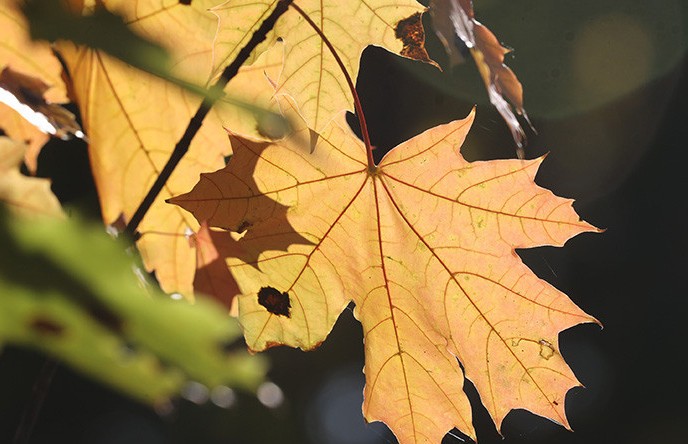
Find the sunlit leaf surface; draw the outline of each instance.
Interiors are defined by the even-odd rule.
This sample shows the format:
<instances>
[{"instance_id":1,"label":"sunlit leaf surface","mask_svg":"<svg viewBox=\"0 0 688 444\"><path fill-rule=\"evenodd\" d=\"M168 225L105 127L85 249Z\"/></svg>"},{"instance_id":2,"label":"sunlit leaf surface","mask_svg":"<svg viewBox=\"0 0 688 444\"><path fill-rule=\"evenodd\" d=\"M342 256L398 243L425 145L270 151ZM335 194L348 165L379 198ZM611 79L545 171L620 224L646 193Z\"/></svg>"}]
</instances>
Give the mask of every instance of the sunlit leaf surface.
<instances>
[{"instance_id":1,"label":"sunlit leaf surface","mask_svg":"<svg viewBox=\"0 0 688 444\"><path fill-rule=\"evenodd\" d=\"M296 140L307 136L308 128L283 143L268 144L232 137L235 156L224 170L204 175L193 191L173 200L212 225L246 232L240 243L245 253L226 260L240 287L240 317L249 347L258 351L280 343L311 350L326 338L340 313L352 299L365 333L366 379L364 412L367 419L385 421L403 443L438 442L453 426L474 437L470 407L463 391L463 376L457 357L498 425L512 408L524 408L568 426L564 411L565 392L579 384L559 353L558 332L574 325L594 321L563 294L533 274L513 250L544 245L561 246L570 236L597 229L579 219L569 201L535 185L533 179L541 161L502 160L469 163L458 153L473 117L430 129L393 149L372 172L367 166L364 146L341 121L327 126L312 154Z\"/></svg>"},{"instance_id":2,"label":"sunlit leaf surface","mask_svg":"<svg viewBox=\"0 0 688 444\"><path fill-rule=\"evenodd\" d=\"M201 102L201 98L163 80L130 67L99 51L63 43L59 48L71 72L76 98L90 142L89 146L91 163L105 222L113 223L122 216L125 222L129 220L163 167ZM164 203L164 199L189 189L201 172L224 166L224 156L230 153L225 134L218 121L211 116L207 120L157 200L138 227L142 236L138 245L147 268L153 271L165 291L191 295L195 264L195 252L189 245L186 235L195 232L198 226L193 218L176 208ZM216 18L207 11L212 1L195 1L189 6L177 2L109 1L106 6L126 17L134 29L152 40L164 42L172 55L177 75L203 86L207 82L212 62L212 44L216 28ZM173 25L175 33L168 32Z\"/></svg>"},{"instance_id":3,"label":"sunlit leaf surface","mask_svg":"<svg viewBox=\"0 0 688 444\"><path fill-rule=\"evenodd\" d=\"M279 94L291 95L298 104L300 112L310 127L319 133L342 110L353 109L353 99L345 78L332 53L316 30L295 10L295 9L291 8L278 21L267 42L258 48L260 53L279 38L284 42L284 67L279 77L271 77ZM405 44L395 33L399 22L423 11L424 7L414 0L366 0L362 1L312 0L302 0L295 2L308 16L329 40L342 61L346 70L355 81L358 73L360 56L365 46L372 45L383 47L394 53L402 53ZM276 4L277 0L228 0L212 9L220 20L216 42L215 72L228 63L251 36L253 31L269 14ZM403 52L410 57L422 57L423 52Z\"/></svg>"},{"instance_id":4,"label":"sunlit leaf surface","mask_svg":"<svg viewBox=\"0 0 688 444\"><path fill-rule=\"evenodd\" d=\"M45 98L48 102L57 103L63 103L67 101L65 85L61 77L62 69L57 59L53 56L49 44L42 42L33 42L29 39L26 21L14 6L12 1L5 1L0 4L0 28L2 32L2 38L0 42L0 70L9 67L24 74L36 77L50 87L45 93ZM24 141L30 144L26 154L26 161L30 171L35 171L38 153L48 139L47 135L28 122L13 110L4 104L0 102L0 128L8 135L16 140Z\"/></svg>"},{"instance_id":5,"label":"sunlit leaf surface","mask_svg":"<svg viewBox=\"0 0 688 444\"><path fill-rule=\"evenodd\" d=\"M24 143L18 142L3 136L0 140L0 202L15 213L27 216L63 216L60 203L50 189L50 180L24 176L19 169L24 158L27 147Z\"/></svg>"}]
</instances>

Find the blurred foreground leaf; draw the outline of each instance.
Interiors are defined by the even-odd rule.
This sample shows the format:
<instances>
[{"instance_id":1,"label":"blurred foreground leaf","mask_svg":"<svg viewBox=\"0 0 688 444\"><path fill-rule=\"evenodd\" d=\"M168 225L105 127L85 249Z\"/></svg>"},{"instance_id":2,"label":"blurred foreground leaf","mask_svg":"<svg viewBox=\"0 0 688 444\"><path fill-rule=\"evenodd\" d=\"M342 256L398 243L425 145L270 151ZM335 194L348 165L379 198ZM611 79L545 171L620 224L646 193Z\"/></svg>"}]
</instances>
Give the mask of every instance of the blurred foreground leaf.
<instances>
[{"instance_id":1,"label":"blurred foreground leaf","mask_svg":"<svg viewBox=\"0 0 688 444\"><path fill-rule=\"evenodd\" d=\"M163 77L169 76L172 60L167 51L160 45L147 39L130 29L122 17L109 11L102 7L96 7L87 15L81 15L81 11L70 11L63 2L52 0L26 0L21 7L28 20L32 39L49 41L66 40L101 50L135 67Z\"/></svg>"},{"instance_id":2,"label":"blurred foreground leaf","mask_svg":"<svg viewBox=\"0 0 688 444\"><path fill-rule=\"evenodd\" d=\"M0 344L13 343L38 349L58 358L74 368L149 404L162 403L178 393L186 381L196 381L211 387L222 385L253 391L263 379L266 369L265 361L242 350L228 351L228 346L241 337L240 326L212 301L200 300L194 305L171 299L152 286L144 283L134 275L137 267L125 252L126 244L111 239L100 227L90 226L79 220L30 220L11 217L3 210L0 214L0 243L3 247L0 256Z\"/></svg>"},{"instance_id":3,"label":"blurred foreground leaf","mask_svg":"<svg viewBox=\"0 0 688 444\"><path fill-rule=\"evenodd\" d=\"M83 11L58 0L25 0L22 5L22 11L28 20L31 39L53 42L60 40L67 40L79 45L102 51L127 64L173 83L197 95L215 100L222 99L226 102L254 115L262 128L270 123L277 124L276 139L285 135L290 129L290 124L280 114L263 108L247 101L232 97L219 90L195 83L183 75L178 75L175 70L175 61L169 49L129 25L136 21L108 10L103 4L96 2L93 7L85 6Z\"/></svg>"}]
</instances>

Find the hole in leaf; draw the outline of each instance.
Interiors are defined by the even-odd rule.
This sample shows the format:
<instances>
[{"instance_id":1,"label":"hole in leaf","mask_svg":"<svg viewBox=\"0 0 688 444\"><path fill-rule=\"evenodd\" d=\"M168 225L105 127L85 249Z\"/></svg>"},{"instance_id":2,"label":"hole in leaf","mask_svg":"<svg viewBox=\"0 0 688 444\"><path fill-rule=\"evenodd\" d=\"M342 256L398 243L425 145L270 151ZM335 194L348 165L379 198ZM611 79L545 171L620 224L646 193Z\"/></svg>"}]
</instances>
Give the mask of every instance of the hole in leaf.
<instances>
[{"instance_id":1,"label":"hole in leaf","mask_svg":"<svg viewBox=\"0 0 688 444\"><path fill-rule=\"evenodd\" d=\"M289 318L291 305L288 293L279 291L272 287L262 287L258 293L258 300L259 304L267 309L271 313Z\"/></svg>"},{"instance_id":2,"label":"hole in leaf","mask_svg":"<svg viewBox=\"0 0 688 444\"><path fill-rule=\"evenodd\" d=\"M252 223L246 220L243 220L239 225L236 230L236 233L242 233L248 229L253 225Z\"/></svg>"}]
</instances>

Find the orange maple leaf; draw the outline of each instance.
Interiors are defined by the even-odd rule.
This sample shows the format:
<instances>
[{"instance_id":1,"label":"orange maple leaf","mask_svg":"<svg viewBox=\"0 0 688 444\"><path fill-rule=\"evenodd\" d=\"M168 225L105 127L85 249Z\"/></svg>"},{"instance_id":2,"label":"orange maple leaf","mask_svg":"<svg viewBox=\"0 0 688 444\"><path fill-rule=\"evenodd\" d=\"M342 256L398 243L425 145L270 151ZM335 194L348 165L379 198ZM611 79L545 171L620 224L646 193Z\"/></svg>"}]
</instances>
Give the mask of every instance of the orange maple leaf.
<instances>
[{"instance_id":1,"label":"orange maple leaf","mask_svg":"<svg viewBox=\"0 0 688 444\"><path fill-rule=\"evenodd\" d=\"M468 162L458 153L474 117L435 127L394 148L375 168L368 167L365 148L341 120L326 127L312 154L301 145L309 130L304 125L296 136L278 143L260 145L232 136L234 154L255 159L255 166L247 170L229 164L224 170L205 175L198 186L174 201L206 218L211 211L213 225L227 226L235 213L242 214L254 203L268 198L287 208L285 214L290 230L274 233L273 217L255 218L241 242L243 249L261 252L253 261L228 256L227 263L242 292L239 301L240 318L249 348L260 351L279 343L311 350L324 340L350 299L356 303L355 315L362 323L365 335L366 377L364 412L367 419L385 421L402 443L438 442L454 426L475 438L469 402L463 391L463 377L458 358L498 426L513 408L524 408L568 426L563 402L568 389L580 385L559 352L558 332L580 323L597 322L556 289L534 275L517 256L514 249L548 245L560 246L573 235L597 229L580 220L568 201L536 185L533 179L542 159ZM259 194L234 196L235 183L226 179L245 171L244 180L258 186ZM290 242L294 232L301 234L309 243ZM208 194L209 182L217 191Z\"/></svg>"}]
</instances>

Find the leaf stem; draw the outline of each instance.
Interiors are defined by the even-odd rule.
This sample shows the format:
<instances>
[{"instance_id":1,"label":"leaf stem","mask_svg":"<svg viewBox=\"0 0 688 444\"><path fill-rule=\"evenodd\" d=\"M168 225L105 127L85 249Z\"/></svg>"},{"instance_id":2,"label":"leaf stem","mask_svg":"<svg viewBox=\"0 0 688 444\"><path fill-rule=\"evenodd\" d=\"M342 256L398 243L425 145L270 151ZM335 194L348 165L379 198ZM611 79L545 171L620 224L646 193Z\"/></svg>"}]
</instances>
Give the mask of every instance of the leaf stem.
<instances>
[{"instance_id":1,"label":"leaf stem","mask_svg":"<svg viewBox=\"0 0 688 444\"><path fill-rule=\"evenodd\" d=\"M203 121L216 101L222 96L222 91L231 79L235 77L242 66L256 47L266 39L267 35L274 27L278 19L287 11L293 0L278 0L277 5L271 13L261 24L244 47L240 51L236 57L223 71L220 78L210 89L195 114L191 119L184 133L176 145L169 159L127 225L125 232L136 240L141 236L136 232L139 225L171 175L183 157L187 152L193 139L200 129Z\"/></svg>"},{"instance_id":2,"label":"leaf stem","mask_svg":"<svg viewBox=\"0 0 688 444\"><path fill-rule=\"evenodd\" d=\"M368 168L371 173L375 172L377 168L374 161L372 150L372 146L365 117L359 97L352 79L345 66L334 47L324 33L310 17L296 3L292 3L291 7L299 13L321 38L332 54L340 68L347 82L353 97L355 111L359 122L364 144L366 148Z\"/></svg>"}]
</instances>

